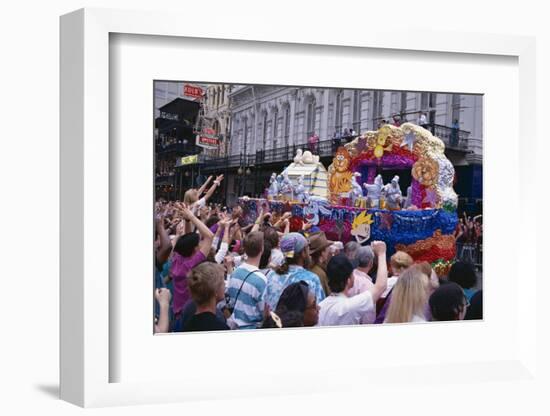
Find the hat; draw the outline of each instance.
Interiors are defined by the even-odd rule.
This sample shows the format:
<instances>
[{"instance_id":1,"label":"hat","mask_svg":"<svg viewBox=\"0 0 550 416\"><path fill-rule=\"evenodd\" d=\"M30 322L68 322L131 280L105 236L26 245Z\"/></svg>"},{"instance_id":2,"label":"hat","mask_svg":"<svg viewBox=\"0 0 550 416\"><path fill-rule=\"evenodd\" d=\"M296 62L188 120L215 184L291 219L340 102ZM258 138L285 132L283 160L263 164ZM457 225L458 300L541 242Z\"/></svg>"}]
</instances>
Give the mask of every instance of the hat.
<instances>
[{"instance_id":1,"label":"hat","mask_svg":"<svg viewBox=\"0 0 550 416\"><path fill-rule=\"evenodd\" d=\"M286 258L290 257L291 258L300 253L308 244L306 238L301 234L295 232L291 232L283 236L280 242L280 248Z\"/></svg>"},{"instance_id":2,"label":"hat","mask_svg":"<svg viewBox=\"0 0 550 416\"><path fill-rule=\"evenodd\" d=\"M314 254L325 249L325 248L330 246L335 242L326 239L325 233L321 231L321 232L314 233L309 235L309 244L310 254Z\"/></svg>"}]
</instances>

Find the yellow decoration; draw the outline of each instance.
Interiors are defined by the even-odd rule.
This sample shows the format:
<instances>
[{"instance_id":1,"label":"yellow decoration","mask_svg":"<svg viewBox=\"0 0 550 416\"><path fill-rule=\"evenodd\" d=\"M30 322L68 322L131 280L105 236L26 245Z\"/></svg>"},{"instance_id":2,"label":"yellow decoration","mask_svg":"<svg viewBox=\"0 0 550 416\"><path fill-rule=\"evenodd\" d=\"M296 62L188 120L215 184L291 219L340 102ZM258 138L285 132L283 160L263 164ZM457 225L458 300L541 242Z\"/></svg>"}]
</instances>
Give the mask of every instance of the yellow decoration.
<instances>
[{"instance_id":1,"label":"yellow decoration","mask_svg":"<svg viewBox=\"0 0 550 416\"><path fill-rule=\"evenodd\" d=\"M368 224L369 225L373 223L372 216L371 214L367 214L367 211L363 211L358 215L356 216L352 224L352 229L357 229L360 225L364 224Z\"/></svg>"},{"instance_id":2,"label":"yellow decoration","mask_svg":"<svg viewBox=\"0 0 550 416\"><path fill-rule=\"evenodd\" d=\"M437 184L439 169L439 165L435 160L425 157L420 159L413 165L412 170L412 175L418 182L427 187L432 187Z\"/></svg>"},{"instance_id":3,"label":"yellow decoration","mask_svg":"<svg viewBox=\"0 0 550 416\"><path fill-rule=\"evenodd\" d=\"M382 126L384 127L380 128L376 137L376 142L374 150L374 157L381 158L386 150L391 151L392 147L391 140L388 146L387 143L390 138L392 132L391 127L387 126Z\"/></svg>"},{"instance_id":4,"label":"yellow decoration","mask_svg":"<svg viewBox=\"0 0 550 416\"><path fill-rule=\"evenodd\" d=\"M335 200L338 194L350 192L351 190L352 176L353 176L352 172L348 170L351 163L351 157L346 148L340 147L336 153L332 164L329 168L329 188L332 200Z\"/></svg>"}]
</instances>

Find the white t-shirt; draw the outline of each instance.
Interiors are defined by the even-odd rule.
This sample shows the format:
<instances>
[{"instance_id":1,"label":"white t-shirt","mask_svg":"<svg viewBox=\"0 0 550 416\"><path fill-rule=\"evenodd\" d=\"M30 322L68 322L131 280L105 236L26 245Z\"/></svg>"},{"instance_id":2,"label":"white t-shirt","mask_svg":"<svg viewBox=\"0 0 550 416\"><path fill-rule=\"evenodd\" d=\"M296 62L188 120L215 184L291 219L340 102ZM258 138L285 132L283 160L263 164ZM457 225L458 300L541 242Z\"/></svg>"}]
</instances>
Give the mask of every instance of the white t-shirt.
<instances>
[{"instance_id":1,"label":"white t-shirt","mask_svg":"<svg viewBox=\"0 0 550 416\"><path fill-rule=\"evenodd\" d=\"M197 216L198 211L206 205L206 199L203 197L191 205L191 210L195 216L196 214Z\"/></svg>"},{"instance_id":2,"label":"white t-shirt","mask_svg":"<svg viewBox=\"0 0 550 416\"><path fill-rule=\"evenodd\" d=\"M386 298L390 291L396 283L398 278L397 276L392 276L387 279L387 287L386 289L381 296L382 298Z\"/></svg>"},{"instance_id":3,"label":"white t-shirt","mask_svg":"<svg viewBox=\"0 0 550 416\"><path fill-rule=\"evenodd\" d=\"M417 315L413 315L413 316L410 322L427 322L427 321L423 316Z\"/></svg>"},{"instance_id":4,"label":"white t-shirt","mask_svg":"<svg viewBox=\"0 0 550 416\"><path fill-rule=\"evenodd\" d=\"M375 310L375 305L371 293L367 291L353 297L349 297L342 293L331 294L318 304L320 308L318 326L347 325L353 325L361 323L365 316Z\"/></svg>"},{"instance_id":5,"label":"white t-shirt","mask_svg":"<svg viewBox=\"0 0 550 416\"><path fill-rule=\"evenodd\" d=\"M282 265L285 259L285 258L282 252L279 248L275 248L271 250L270 263L269 262L270 267L274 268L278 267Z\"/></svg>"}]
</instances>

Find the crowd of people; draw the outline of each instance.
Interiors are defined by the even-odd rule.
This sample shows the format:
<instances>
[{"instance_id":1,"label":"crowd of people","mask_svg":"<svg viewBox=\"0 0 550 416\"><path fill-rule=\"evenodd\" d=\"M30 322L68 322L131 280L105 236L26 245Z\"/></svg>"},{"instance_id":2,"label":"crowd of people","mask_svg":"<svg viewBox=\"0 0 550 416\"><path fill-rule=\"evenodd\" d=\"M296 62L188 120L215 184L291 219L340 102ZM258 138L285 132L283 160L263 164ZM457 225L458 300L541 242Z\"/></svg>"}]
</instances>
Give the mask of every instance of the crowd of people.
<instances>
[{"instance_id":1,"label":"crowd of people","mask_svg":"<svg viewBox=\"0 0 550 416\"><path fill-rule=\"evenodd\" d=\"M462 218L460 218L456 227L454 235L457 243L457 258L463 261L475 264L478 268L481 268L482 260L483 225L482 220L482 215L468 216L465 211Z\"/></svg>"},{"instance_id":2,"label":"crowd of people","mask_svg":"<svg viewBox=\"0 0 550 416\"><path fill-rule=\"evenodd\" d=\"M155 333L273 328L373 324L482 319L482 291L476 290L477 276L473 264L459 261L453 264L447 276L438 276L427 262L416 264L406 252L397 251L388 260L386 243L377 240L365 246L353 241L344 244L328 240L323 232L312 232L306 224L300 232L290 232L290 213L268 212L265 206L253 225L243 221L243 209L238 205L230 208L207 203L223 180L221 175L215 178L210 177L201 188L186 190L183 201L156 201L155 280L155 318L154 329Z\"/></svg>"}]
</instances>

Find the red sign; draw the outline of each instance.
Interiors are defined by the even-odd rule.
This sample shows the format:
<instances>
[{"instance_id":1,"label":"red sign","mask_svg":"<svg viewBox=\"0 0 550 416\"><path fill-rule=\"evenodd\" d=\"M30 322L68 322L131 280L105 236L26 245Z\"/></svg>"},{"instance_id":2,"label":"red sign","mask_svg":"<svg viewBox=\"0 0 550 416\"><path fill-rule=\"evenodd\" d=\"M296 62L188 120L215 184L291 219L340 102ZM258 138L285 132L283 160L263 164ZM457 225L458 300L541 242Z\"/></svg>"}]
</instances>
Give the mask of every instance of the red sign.
<instances>
[{"instance_id":1,"label":"red sign","mask_svg":"<svg viewBox=\"0 0 550 416\"><path fill-rule=\"evenodd\" d=\"M188 84L184 84L184 95L196 98L202 98L203 94L203 92L202 88Z\"/></svg>"},{"instance_id":2,"label":"red sign","mask_svg":"<svg viewBox=\"0 0 550 416\"><path fill-rule=\"evenodd\" d=\"M219 140L217 137L213 137L209 135L200 134L196 136L196 145L204 148L211 149L217 149L219 146Z\"/></svg>"}]
</instances>

